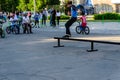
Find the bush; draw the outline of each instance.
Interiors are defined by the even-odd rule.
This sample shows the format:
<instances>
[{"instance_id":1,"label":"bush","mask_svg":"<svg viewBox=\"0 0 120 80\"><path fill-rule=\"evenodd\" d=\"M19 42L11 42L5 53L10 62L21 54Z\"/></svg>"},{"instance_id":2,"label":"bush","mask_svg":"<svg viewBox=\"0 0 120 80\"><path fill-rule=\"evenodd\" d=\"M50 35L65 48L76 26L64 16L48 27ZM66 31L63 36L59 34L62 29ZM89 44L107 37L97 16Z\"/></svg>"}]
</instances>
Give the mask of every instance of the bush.
<instances>
[{"instance_id":1,"label":"bush","mask_svg":"<svg viewBox=\"0 0 120 80\"><path fill-rule=\"evenodd\" d=\"M65 19L69 19L71 17L67 15L61 15L60 19L64 19L63 20Z\"/></svg>"},{"instance_id":2,"label":"bush","mask_svg":"<svg viewBox=\"0 0 120 80\"><path fill-rule=\"evenodd\" d=\"M95 14L94 17L95 20L120 20L120 14L114 13L105 13L103 14Z\"/></svg>"},{"instance_id":3,"label":"bush","mask_svg":"<svg viewBox=\"0 0 120 80\"><path fill-rule=\"evenodd\" d=\"M61 15L60 19L62 20L69 19L71 17L67 15ZM50 16L48 16L48 19L50 19Z\"/></svg>"}]
</instances>

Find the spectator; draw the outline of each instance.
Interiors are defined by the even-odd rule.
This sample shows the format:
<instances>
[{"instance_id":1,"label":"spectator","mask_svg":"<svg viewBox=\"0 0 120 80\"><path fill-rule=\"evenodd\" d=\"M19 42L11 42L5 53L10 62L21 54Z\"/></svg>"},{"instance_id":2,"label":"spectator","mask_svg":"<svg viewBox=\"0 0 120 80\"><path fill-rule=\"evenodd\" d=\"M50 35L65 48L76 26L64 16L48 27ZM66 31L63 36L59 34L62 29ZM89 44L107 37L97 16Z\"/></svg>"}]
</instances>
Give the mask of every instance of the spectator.
<instances>
[{"instance_id":1,"label":"spectator","mask_svg":"<svg viewBox=\"0 0 120 80\"><path fill-rule=\"evenodd\" d=\"M52 26L52 14L53 8L52 8L48 10L48 12L50 15L50 26Z\"/></svg>"},{"instance_id":2,"label":"spectator","mask_svg":"<svg viewBox=\"0 0 120 80\"><path fill-rule=\"evenodd\" d=\"M42 25L46 26L46 23L48 12L45 7L45 9L44 9L43 7L42 16Z\"/></svg>"},{"instance_id":3,"label":"spectator","mask_svg":"<svg viewBox=\"0 0 120 80\"><path fill-rule=\"evenodd\" d=\"M51 22L53 27L54 26L55 28L56 24L56 20L55 22L56 16L56 10L54 8L52 12L51 11L52 17Z\"/></svg>"},{"instance_id":4,"label":"spectator","mask_svg":"<svg viewBox=\"0 0 120 80\"><path fill-rule=\"evenodd\" d=\"M30 20L28 16L26 15L28 14L24 14L23 18L23 22L22 22L24 26L23 28L23 30L24 28L23 33L26 33L27 30L27 33L33 33L32 30L32 28L30 24ZM29 28L28 29L28 27L29 27Z\"/></svg>"},{"instance_id":5,"label":"spectator","mask_svg":"<svg viewBox=\"0 0 120 80\"><path fill-rule=\"evenodd\" d=\"M17 23L15 17L13 16L11 16L9 21L11 22L11 26L10 24L12 31L12 33L15 26L16 26L18 32L16 33L19 34L20 33L20 29L19 25L15 24Z\"/></svg>"},{"instance_id":6,"label":"spectator","mask_svg":"<svg viewBox=\"0 0 120 80\"><path fill-rule=\"evenodd\" d=\"M37 24L39 29L39 14L37 13L36 12L34 17L35 23L35 25L34 26L38 27L36 26Z\"/></svg>"},{"instance_id":7,"label":"spectator","mask_svg":"<svg viewBox=\"0 0 120 80\"><path fill-rule=\"evenodd\" d=\"M57 20L57 24L59 27L59 22L61 14L59 10L58 9L56 14Z\"/></svg>"},{"instance_id":8,"label":"spectator","mask_svg":"<svg viewBox=\"0 0 120 80\"><path fill-rule=\"evenodd\" d=\"M39 14L39 20L41 26L42 18L42 14L43 16L42 10Z\"/></svg>"}]
</instances>

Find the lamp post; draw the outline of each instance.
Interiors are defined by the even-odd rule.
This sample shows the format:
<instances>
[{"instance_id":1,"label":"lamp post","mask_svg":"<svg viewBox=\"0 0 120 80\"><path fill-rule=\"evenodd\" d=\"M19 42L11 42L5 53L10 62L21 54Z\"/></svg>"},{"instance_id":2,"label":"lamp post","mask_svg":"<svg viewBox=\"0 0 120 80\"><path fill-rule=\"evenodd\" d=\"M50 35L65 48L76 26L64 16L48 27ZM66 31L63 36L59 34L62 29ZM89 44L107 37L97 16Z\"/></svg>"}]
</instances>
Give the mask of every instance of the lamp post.
<instances>
[{"instance_id":1,"label":"lamp post","mask_svg":"<svg viewBox=\"0 0 120 80\"><path fill-rule=\"evenodd\" d=\"M34 15L36 11L36 2L37 1L33 0L34 2Z\"/></svg>"},{"instance_id":2,"label":"lamp post","mask_svg":"<svg viewBox=\"0 0 120 80\"><path fill-rule=\"evenodd\" d=\"M46 6L48 6L46 8L48 9L49 0L47 0Z\"/></svg>"}]
</instances>

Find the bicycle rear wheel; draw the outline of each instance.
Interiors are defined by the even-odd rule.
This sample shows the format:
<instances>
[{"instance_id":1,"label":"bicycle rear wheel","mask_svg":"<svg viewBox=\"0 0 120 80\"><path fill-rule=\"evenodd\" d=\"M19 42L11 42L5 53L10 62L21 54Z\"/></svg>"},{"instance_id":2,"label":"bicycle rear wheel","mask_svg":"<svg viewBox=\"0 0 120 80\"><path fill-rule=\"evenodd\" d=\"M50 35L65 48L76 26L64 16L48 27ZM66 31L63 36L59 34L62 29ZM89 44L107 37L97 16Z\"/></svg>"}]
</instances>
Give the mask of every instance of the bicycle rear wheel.
<instances>
[{"instance_id":1,"label":"bicycle rear wheel","mask_svg":"<svg viewBox=\"0 0 120 80\"><path fill-rule=\"evenodd\" d=\"M18 29L16 25L13 29L13 33L16 34L18 33Z\"/></svg>"}]
</instances>

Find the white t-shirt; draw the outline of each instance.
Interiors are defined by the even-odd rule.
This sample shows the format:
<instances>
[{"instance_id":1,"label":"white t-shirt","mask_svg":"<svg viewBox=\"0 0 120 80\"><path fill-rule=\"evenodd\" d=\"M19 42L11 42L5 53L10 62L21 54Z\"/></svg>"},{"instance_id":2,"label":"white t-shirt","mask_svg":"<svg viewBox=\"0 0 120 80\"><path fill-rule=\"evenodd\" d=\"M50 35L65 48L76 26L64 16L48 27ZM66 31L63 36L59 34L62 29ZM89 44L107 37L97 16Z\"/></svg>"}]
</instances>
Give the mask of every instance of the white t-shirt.
<instances>
[{"instance_id":1,"label":"white t-shirt","mask_svg":"<svg viewBox=\"0 0 120 80\"><path fill-rule=\"evenodd\" d=\"M62 13L58 12L57 11L56 16L60 17L62 15L60 14Z\"/></svg>"},{"instance_id":2,"label":"white t-shirt","mask_svg":"<svg viewBox=\"0 0 120 80\"><path fill-rule=\"evenodd\" d=\"M14 20L18 20L17 15L15 15L14 18Z\"/></svg>"},{"instance_id":3,"label":"white t-shirt","mask_svg":"<svg viewBox=\"0 0 120 80\"><path fill-rule=\"evenodd\" d=\"M26 17L23 16L23 20L22 23L30 23L30 20L28 16Z\"/></svg>"},{"instance_id":4,"label":"white t-shirt","mask_svg":"<svg viewBox=\"0 0 120 80\"><path fill-rule=\"evenodd\" d=\"M10 18L10 20L9 20L12 26L13 24L14 26L14 21L13 23L14 19L15 18Z\"/></svg>"}]
</instances>

